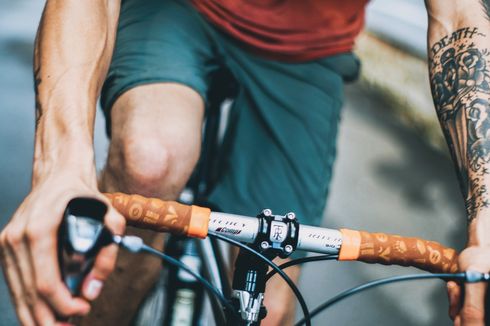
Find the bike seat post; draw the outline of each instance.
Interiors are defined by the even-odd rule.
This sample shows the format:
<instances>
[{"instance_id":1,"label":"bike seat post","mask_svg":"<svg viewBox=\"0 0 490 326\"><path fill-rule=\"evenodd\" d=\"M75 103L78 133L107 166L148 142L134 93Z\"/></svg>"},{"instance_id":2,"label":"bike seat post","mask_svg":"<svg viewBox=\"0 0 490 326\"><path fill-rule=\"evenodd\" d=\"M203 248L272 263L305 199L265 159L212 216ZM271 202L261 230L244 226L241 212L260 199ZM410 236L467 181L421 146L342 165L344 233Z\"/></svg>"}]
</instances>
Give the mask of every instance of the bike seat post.
<instances>
[{"instance_id":1,"label":"bike seat post","mask_svg":"<svg viewBox=\"0 0 490 326\"><path fill-rule=\"evenodd\" d=\"M262 260L255 255L245 250L240 250L235 265L232 296L233 302L242 319L235 323L249 326L247 325L258 325L262 319L266 317L266 310L263 303L268 265ZM258 235L254 243L247 246L259 252L271 260L277 257L286 258L296 249L299 231L299 225L295 217L294 213L289 213L284 216L272 214L271 210L267 209L256 217L260 220L260 224Z\"/></svg>"}]
</instances>

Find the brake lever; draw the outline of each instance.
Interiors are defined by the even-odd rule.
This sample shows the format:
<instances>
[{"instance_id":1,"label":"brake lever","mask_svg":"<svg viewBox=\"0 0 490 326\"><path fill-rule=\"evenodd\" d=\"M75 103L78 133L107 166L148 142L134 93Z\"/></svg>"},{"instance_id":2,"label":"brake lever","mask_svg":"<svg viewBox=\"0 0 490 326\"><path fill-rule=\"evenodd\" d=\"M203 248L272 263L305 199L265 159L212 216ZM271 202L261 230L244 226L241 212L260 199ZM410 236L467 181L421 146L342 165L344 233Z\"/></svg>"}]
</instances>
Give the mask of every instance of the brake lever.
<instances>
[{"instance_id":1,"label":"brake lever","mask_svg":"<svg viewBox=\"0 0 490 326\"><path fill-rule=\"evenodd\" d=\"M66 207L61 225L58 232L58 257L62 278L72 295L77 296L80 294L82 283L85 277L91 269L94 263L95 258L100 250L113 242L113 235L104 225L104 217L108 209L107 205L102 201L92 198L87 198L79 197L71 200Z\"/></svg>"}]
</instances>

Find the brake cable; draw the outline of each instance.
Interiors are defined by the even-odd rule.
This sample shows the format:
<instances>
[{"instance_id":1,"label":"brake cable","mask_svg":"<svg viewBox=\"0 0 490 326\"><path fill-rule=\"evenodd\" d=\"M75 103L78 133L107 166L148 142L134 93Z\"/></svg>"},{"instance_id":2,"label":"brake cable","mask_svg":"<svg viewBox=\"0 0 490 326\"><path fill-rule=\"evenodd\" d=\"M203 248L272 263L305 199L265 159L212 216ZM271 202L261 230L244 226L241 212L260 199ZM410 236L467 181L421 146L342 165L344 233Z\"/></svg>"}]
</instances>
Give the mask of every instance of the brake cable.
<instances>
[{"instance_id":1,"label":"brake cable","mask_svg":"<svg viewBox=\"0 0 490 326\"><path fill-rule=\"evenodd\" d=\"M266 257L258 252L247 246L235 240L226 237L220 234L210 231L207 235L229 243L239 247L255 255L266 263L278 273L285 281L291 289L295 295L301 307L304 317L302 322L308 326L311 326L311 320L309 311L305 301L302 295L297 287L291 279L287 275L284 271L279 268L276 264Z\"/></svg>"},{"instance_id":2,"label":"brake cable","mask_svg":"<svg viewBox=\"0 0 490 326\"><path fill-rule=\"evenodd\" d=\"M344 299L368 289L374 288L375 287L392 283L420 279L433 279L437 278L448 281L451 280L463 280L469 283L473 283L490 280L490 273L482 273L471 271L466 272L456 273L445 273L423 274L412 274L392 277L375 280L349 289L333 297L312 310L310 313L311 318L315 317L318 314L328 308ZM303 318L294 325L296 326L300 326L306 323L306 320Z\"/></svg>"},{"instance_id":3,"label":"brake cable","mask_svg":"<svg viewBox=\"0 0 490 326\"><path fill-rule=\"evenodd\" d=\"M317 255L313 256L294 259L284 263L278 266L281 270L283 270L290 267L302 264L309 262L322 261L336 260L338 259L338 255L327 254L325 255ZM268 273L266 277L266 281L267 281L273 276L277 273L276 270L273 270Z\"/></svg>"},{"instance_id":4,"label":"brake cable","mask_svg":"<svg viewBox=\"0 0 490 326\"><path fill-rule=\"evenodd\" d=\"M238 315L238 313L232 305L228 301L219 290L208 281L198 274L196 273L183 263L166 254L155 249L145 244L142 239L136 236L117 236L117 235L112 238L116 244L121 246L125 249L133 253L146 252L157 256L166 262L173 265L178 268L183 270L191 275L200 283L212 294L216 296L223 305L233 313Z\"/></svg>"}]
</instances>

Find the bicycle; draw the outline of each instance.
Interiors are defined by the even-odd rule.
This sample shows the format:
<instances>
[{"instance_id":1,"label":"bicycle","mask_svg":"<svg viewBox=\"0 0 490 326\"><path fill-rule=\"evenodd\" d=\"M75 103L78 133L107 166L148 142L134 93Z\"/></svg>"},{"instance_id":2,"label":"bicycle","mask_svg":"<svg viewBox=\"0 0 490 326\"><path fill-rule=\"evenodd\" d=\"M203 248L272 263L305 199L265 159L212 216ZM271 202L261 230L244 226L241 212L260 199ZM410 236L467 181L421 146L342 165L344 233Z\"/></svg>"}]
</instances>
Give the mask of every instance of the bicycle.
<instances>
[{"instance_id":1,"label":"bicycle","mask_svg":"<svg viewBox=\"0 0 490 326\"><path fill-rule=\"evenodd\" d=\"M115 243L132 252L147 252L158 256L168 263L179 267L200 283L215 300L211 300L216 325L259 325L266 314L266 309L263 305L265 282L277 272L292 289L300 304L304 317L296 325L311 325L311 318L330 306L354 294L379 285L406 280L436 278L469 282L490 281L490 274L469 271L457 272L457 254L455 250L443 246L436 242L416 238L344 229L337 230L300 224L293 213L275 215L269 210L264 210L256 217L214 212L207 208L186 205L175 202L167 202L154 198L115 193L106 195L116 209L124 215L130 225L195 238L211 237L238 246L240 250L235 266L232 285L228 287L216 283L217 277L206 279L181 262L145 245L139 237L113 235L102 225L106 208L104 204L89 198L73 199L68 206L60 232L60 258L63 277L70 290L76 295L84 274L89 270L94 256L101 247L111 243ZM344 261L352 260L389 265L413 266L432 273L408 275L373 281L341 293L310 311L298 289L282 270L288 267L306 262L333 259ZM294 260L279 266L275 265L271 260L276 257L287 257L297 249L322 254ZM273 270L268 272L270 266Z\"/></svg>"}]
</instances>

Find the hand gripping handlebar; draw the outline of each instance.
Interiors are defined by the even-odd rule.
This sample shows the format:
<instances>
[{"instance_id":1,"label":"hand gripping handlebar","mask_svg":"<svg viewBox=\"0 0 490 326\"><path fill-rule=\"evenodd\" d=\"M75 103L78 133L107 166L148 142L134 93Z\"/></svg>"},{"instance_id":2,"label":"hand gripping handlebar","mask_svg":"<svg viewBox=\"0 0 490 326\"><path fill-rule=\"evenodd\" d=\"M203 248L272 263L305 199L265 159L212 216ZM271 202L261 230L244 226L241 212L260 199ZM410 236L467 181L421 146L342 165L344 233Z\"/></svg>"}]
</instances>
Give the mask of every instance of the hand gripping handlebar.
<instances>
[{"instance_id":1,"label":"hand gripping handlebar","mask_svg":"<svg viewBox=\"0 0 490 326\"><path fill-rule=\"evenodd\" d=\"M370 263L378 263L388 265L393 264L405 266L413 266L431 272L454 272L458 270L457 262L458 256L455 250L435 242L417 238L404 237L379 233L341 229L340 231L308 226L302 227L309 232L301 232L300 224L300 236L298 249L306 249L317 252L330 253L334 250L338 250L339 260L355 260ZM252 242L256 233L253 229L259 226L256 218L220 213L215 214L220 217L219 224L213 220L210 224L211 213L209 209L196 206L190 206L171 201L164 201L154 198L147 198L137 195L128 195L120 193L104 194L111 200L113 207L119 211L127 220L129 225L165 232L193 237L206 238L208 231L208 227L214 231L218 230L217 225L229 226L227 228L221 227L220 230L226 230L225 236L247 242ZM336 249L340 238L341 240L340 250ZM245 238L243 233L247 233L249 237Z\"/></svg>"}]
</instances>

